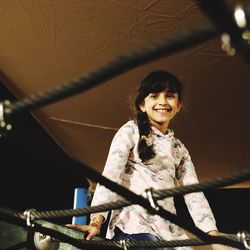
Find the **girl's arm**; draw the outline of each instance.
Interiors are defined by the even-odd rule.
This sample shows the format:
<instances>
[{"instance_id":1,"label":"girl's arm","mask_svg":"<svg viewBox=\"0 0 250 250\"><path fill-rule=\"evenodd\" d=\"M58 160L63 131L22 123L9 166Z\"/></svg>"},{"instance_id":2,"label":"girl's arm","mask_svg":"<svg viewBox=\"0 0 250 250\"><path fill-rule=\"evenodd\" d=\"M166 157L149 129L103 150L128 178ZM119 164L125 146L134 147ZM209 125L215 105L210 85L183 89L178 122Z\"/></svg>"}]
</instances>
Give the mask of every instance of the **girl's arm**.
<instances>
[{"instance_id":1,"label":"girl's arm","mask_svg":"<svg viewBox=\"0 0 250 250\"><path fill-rule=\"evenodd\" d=\"M124 171L131 150L134 145L133 140L133 127L127 123L120 128L115 135L111 143L108 155L104 169L102 175L114 182L121 184ZM104 185L97 184L97 186L90 206L94 206L111 202L115 201L117 199L118 195L104 186ZM105 221L109 212L103 212L97 214L101 214L104 218ZM92 214L91 217L95 215L96 214Z\"/></svg>"},{"instance_id":2,"label":"girl's arm","mask_svg":"<svg viewBox=\"0 0 250 250\"><path fill-rule=\"evenodd\" d=\"M134 144L132 139L133 135L133 127L127 123L120 128L117 132L112 140L104 170L102 174L109 179L116 183L121 184L122 180L122 176L130 153L130 151ZM89 225L76 225L68 224L67 226L76 230L83 231L88 233L87 239L93 239L94 236L100 234L101 227L103 223L106 219L108 215L108 211L106 212L101 212L95 213L90 215L90 221ZM103 185L97 184L91 204L91 206L99 205L115 201L117 197L117 195Z\"/></svg>"},{"instance_id":3,"label":"girl's arm","mask_svg":"<svg viewBox=\"0 0 250 250\"><path fill-rule=\"evenodd\" d=\"M209 204L203 192L195 192L184 195L185 202L192 218L196 226L204 232L217 231L216 222L213 214ZM199 182L197 176L193 163L189 154L187 150L183 144L182 151L182 159L180 164L176 170L176 176L178 183L182 186L188 185L195 184Z\"/></svg>"},{"instance_id":4,"label":"girl's arm","mask_svg":"<svg viewBox=\"0 0 250 250\"><path fill-rule=\"evenodd\" d=\"M104 217L101 215L96 214L96 215L92 217L90 222L89 225L83 225L71 224L67 224L66 226L72 229L79 231L86 232L87 234L86 240L92 240L95 236L100 234L101 228L102 222L103 224Z\"/></svg>"},{"instance_id":5,"label":"girl's arm","mask_svg":"<svg viewBox=\"0 0 250 250\"><path fill-rule=\"evenodd\" d=\"M216 222L212 211L206 198L203 192L193 192L195 193L186 194L184 197L186 203L190 214L196 226L205 232L212 236L218 236L224 234L219 232L216 226ZM177 168L176 173L177 178L180 185L189 185L194 184L199 182L197 176L193 163L189 154L187 150L183 144L183 157L181 163ZM231 250L235 249L228 246L217 244L213 244L212 247L213 250Z\"/></svg>"}]
</instances>

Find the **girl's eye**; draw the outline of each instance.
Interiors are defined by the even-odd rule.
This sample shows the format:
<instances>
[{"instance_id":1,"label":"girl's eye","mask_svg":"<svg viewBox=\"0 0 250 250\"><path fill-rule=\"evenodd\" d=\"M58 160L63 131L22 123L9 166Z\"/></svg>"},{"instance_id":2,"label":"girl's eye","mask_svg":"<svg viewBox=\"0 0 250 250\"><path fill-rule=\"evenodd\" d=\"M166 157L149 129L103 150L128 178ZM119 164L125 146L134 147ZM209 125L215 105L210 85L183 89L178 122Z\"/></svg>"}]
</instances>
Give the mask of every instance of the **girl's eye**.
<instances>
[{"instance_id":1,"label":"girl's eye","mask_svg":"<svg viewBox=\"0 0 250 250\"><path fill-rule=\"evenodd\" d=\"M156 94L152 94L151 93L150 98L155 99L157 98L157 95Z\"/></svg>"},{"instance_id":2,"label":"girl's eye","mask_svg":"<svg viewBox=\"0 0 250 250\"><path fill-rule=\"evenodd\" d=\"M175 97L173 93L168 93L167 96L169 98L174 98Z\"/></svg>"}]
</instances>

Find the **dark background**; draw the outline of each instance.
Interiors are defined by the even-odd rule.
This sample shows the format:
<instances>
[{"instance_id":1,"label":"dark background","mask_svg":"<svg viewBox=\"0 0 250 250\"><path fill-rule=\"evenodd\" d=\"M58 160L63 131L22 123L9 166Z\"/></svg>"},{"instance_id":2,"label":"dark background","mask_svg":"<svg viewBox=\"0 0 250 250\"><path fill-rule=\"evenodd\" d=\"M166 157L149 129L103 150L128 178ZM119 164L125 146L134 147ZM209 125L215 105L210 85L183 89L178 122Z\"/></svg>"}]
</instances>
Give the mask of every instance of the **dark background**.
<instances>
[{"instance_id":1,"label":"dark background","mask_svg":"<svg viewBox=\"0 0 250 250\"><path fill-rule=\"evenodd\" d=\"M78 186L88 187L88 183L81 171L80 167L69 157L65 154L62 150L50 137L30 113L19 113L12 120L13 129L5 137L0 140L0 147L1 155L0 162L1 166L0 189L0 194L1 200L0 205L11 209L23 211L29 208L34 208L38 210L52 210L73 208L73 202L74 188ZM250 209L249 200L250 190L247 188L228 188L205 192L216 218L219 229L225 232L234 233L240 230L246 230L250 231L250 224L249 213ZM183 216L183 220L192 223L182 199L176 199L178 213ZM10 93L6 87L0 84L0 92L1 100L15 100L15 97ZM61 223L71 222L71 218L67 218L57 220Z\"/></svg>"},{"instance_id":2,"label":"dark background","mask_svg":"<svg viewBox=\"0 0 250 250\"><path fill-rule=\"evenodd\" d=\"M48 210L73 208L74 194L75 187L83 187L88 188L89 185L87 180L81 171L80 166L64 153L60 147L56 144L29 112L23 112L17 114L11 118L12 130L7 133L4 137L0 139L0 152L1 157L0 162L1 166L0 183L0 205L12 209L23 211L30 208L34 208L38 210ZM7 88L0 83L0 94L1 100L15 100L15 97L10 93ZM58 220L63 222L71 221L71 218Z\"/></svg>"}]
</instances>

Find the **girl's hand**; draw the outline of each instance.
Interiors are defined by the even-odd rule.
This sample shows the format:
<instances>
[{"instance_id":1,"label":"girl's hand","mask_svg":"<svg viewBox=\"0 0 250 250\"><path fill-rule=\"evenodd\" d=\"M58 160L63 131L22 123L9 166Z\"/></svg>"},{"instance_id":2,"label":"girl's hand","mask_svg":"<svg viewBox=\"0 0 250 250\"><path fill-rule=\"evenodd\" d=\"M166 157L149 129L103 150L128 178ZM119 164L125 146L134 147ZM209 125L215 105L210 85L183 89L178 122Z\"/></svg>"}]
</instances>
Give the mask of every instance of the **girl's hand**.
<instances>
[{"instance_id":1,"label":"girl's hand","mask_svg":"<svg viewBox=\"0 0 250 250\"><path fill-rule=\"evenodd\" d=\"M92 240L95 236L100 234L102 222L104 221L104 217L103 216L99 214L95 214L95 215L91 217L91 221L90 221L89 225L85 225L67 224L66 226L72 229L79 231L86 232L87 234L86 240Z\"/></svg>"},{"instance_id":2,"label":"girl's hand","mask_svg":"<svg viewBox=\"0 0 250 250\"><path fill-rule=\"evenodd\" d=\"M78 231L85 232L87 233L87 237L86 240L92 240L95 236L100 234L100 227L99 227L95 225L82 225L70 224L66 224L66 226L70 228Z\"/></svg>"}]
</instances>

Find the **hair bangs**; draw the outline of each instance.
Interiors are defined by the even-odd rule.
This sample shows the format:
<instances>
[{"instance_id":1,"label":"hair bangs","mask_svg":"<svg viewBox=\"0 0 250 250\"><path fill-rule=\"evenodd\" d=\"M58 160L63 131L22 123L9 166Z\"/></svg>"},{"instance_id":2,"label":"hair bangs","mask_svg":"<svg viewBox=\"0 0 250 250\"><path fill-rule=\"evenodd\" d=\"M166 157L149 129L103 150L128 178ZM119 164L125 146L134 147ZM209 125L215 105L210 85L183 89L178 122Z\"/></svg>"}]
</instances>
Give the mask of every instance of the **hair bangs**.
<instances>
[{"instance_id":1,"label":"hair bangs","mask_svg":"<svg viewBox=\"0 0 250 250\"><path fill-rule=\"evenodd\" d=\"M182 100L182 86L178 79L174 75L169 73L165 71L160 70L158 71L154 71L152 72L143 79L140 86L138 90L138 95L135 102L137 108L139 111L139 105L143 102L144 98L150 94L151 93L158 93L166 90L171 93L178 93L179 99L180 100Z\"/></svg>"}]
</instances>

